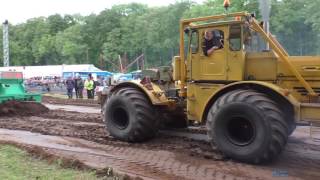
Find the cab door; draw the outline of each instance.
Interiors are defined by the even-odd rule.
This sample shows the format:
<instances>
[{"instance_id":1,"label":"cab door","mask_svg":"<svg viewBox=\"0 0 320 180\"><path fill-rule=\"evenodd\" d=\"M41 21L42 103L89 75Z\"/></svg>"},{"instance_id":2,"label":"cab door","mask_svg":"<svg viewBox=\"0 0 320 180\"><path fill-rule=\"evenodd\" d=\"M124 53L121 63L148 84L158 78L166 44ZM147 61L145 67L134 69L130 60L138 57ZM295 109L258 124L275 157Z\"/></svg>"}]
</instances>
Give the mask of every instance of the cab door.
<instances>
[{"instance_id":1,"label":"cab door","mask_svg":"<svg viewBox=\"0 0 320 180\"><path fill-rule=\"evenodd\" d=\"M238 81L243 80L244 76L245 62L245 54L243 50L242 27L240 24L233 24L229 26L229 33L228 42L226 42L226 46L224 47L228 48L227 63L228 68L227 69L227 77L229 81Z\"/></svg>"},{"instance_id":2,"label":"cab door","mask_svg":"<svg viewBox=\"0 0 320 180\"><path fill-rule=\"evenodd\" d=\"M196 72L199 74L193 74L194 81L195 80L201 81L220 80L226 80L227 78L226 68L227 66L227 52L225 47L224 46L221 48L216 50L211 54L207 56L204 53L204 48L202 45L199 57L199 61L194 63L195 67L193 67L198 69ZM228 34L228 29L225 27L215 27L217 28L203 29L200 33L200 39L202 44L203 44L205 31L214 31L216 36L219 35L223 43L226 42L225 35Z\"/></svg>"}]
</instances>

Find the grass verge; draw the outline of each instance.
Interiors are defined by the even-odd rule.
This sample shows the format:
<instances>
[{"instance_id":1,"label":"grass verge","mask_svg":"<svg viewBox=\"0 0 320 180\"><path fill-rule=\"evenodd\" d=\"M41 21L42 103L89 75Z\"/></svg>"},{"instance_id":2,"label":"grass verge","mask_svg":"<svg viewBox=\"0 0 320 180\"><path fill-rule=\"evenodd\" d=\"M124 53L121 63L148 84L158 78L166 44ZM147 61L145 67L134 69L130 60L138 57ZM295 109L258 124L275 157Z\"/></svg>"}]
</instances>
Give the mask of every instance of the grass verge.
<instances>
[{"instance_id":1,"label":"grass verge","mask_svg":"<svg viewBox=\"0 0 320 180\"><path fill-rule=\"evenodd\" d=\"M74 169L68 168L62 168L60 164L62 162L59 160L55 160L57 161L50 164L42 160L32 157L25 151L10 145L0 145L0 179L17 180L32 179L36 179L43 180L41 179L49 180L53 179L66 180L72 179L83 180L91 180L100 179L96 175L94 171L82 171Z\"/></svg>"}]
</instances>

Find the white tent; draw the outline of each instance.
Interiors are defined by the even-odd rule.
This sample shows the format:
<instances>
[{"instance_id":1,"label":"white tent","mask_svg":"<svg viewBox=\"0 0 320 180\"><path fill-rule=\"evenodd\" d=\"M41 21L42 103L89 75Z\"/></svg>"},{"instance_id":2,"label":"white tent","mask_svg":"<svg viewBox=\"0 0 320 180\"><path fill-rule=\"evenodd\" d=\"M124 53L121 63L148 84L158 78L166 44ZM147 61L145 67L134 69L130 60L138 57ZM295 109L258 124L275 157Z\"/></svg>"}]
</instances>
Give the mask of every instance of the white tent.
<instances>
[{"instance_id":1,"label":"white tent","mask_svg":"<svg viewBox=\"0 0 320 180\"><path fill-rule=\"evenodd\" d=\"M89 64L82 64L80 65L56 65L36 66L16 66L4 67L0 67L0 71L10 71L23 72L24 78L39 77L51 76L51 77L55 76L60 77L62 76L63 72L69 72L88 71L102 71L94 66L95 65Z\"/></svg>"}]
</instances>

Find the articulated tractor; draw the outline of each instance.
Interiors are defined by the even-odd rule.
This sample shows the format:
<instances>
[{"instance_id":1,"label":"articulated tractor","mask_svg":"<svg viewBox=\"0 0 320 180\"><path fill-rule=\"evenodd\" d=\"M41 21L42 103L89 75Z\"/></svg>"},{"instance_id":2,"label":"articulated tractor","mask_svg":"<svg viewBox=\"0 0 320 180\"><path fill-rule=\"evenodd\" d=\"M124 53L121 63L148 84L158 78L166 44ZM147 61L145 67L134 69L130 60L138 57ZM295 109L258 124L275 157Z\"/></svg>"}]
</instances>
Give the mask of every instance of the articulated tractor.
<instances>
[{"instance_id":1,"label":"articulated tractor","mask_svg":"<svg viewBox=\"0 0 320 180\"><path fill-rule=\"evenodd\" d=\"M145 70L142 79L125 82L114 85L104 99L103 104L103 117L110 135L120 140L130 142L140 142L148 140L156 136L161 125L187 127L189 122L194 122L206 125L208 138L211 144L218 149L226 156L239 161L255 164L269 162L277 157L285 147L289 136L295 129L298 122L306 122L315 123L320 121L320 57L296 57L290 56L273 35L265 31L262 23L255 19L254 15L244 12L227 14L180 20L180 55L173 58L173 69L161 67L155 70ZM206 52L206 37L208 32L212 33L215 38L219 38L220 45L210 53ZM264 47L260 48L261 43Z\"/></svg>"}]
</instances>

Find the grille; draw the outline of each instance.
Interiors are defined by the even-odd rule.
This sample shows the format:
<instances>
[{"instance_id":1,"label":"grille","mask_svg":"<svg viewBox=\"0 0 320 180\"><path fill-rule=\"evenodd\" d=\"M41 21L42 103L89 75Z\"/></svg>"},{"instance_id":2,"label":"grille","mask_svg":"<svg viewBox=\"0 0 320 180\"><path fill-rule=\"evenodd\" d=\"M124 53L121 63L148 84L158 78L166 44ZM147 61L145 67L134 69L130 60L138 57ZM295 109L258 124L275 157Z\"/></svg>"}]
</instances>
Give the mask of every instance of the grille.
<instances>
[{"instance_id":1,"label":"grille","mask_svg":"<svg viewBox=\"0 0 320 180\"><path fill-rule=\"evenodd\" d=\"M293 89L299 93L303 96L306 96L307 94L307 90L303 87L294 87ZM320 87L312 87L313 90L318 94L320 94Z\"/></svg>"}]
</instances>

